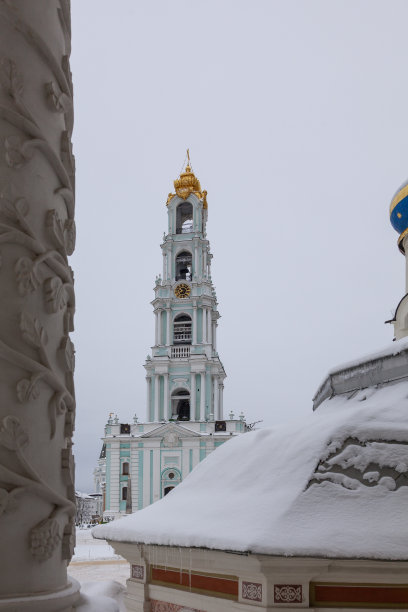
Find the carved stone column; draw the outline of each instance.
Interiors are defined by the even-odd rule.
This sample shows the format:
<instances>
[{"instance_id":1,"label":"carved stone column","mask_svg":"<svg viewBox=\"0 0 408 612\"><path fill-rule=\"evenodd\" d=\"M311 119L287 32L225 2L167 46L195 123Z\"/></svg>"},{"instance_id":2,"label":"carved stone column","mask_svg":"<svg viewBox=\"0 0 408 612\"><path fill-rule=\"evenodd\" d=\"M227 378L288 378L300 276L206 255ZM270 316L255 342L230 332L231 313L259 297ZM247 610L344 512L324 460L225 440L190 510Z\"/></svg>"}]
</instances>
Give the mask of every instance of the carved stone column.
<instances>
[{"instance_id":1,"label":"carved stone column","mask_svg":"<svg viewBox=\"0 0 408 612\"><path fill-rule=\"evenodd\" d=\"M66 258L74 251L75 236L74 213L74 160L71 148L71 135L73 123L71 74L69 67L70 41L70 6L68 0L0 0L0 357L0 610L70 611L77 598L78 583L67 579L67 564L72 556L74 541L74 464L71 449L71 439L74 427L75 402L73 381L74 349L69 334L73 329L74 302L73 275Z\"/></svg>"}]
</instances>

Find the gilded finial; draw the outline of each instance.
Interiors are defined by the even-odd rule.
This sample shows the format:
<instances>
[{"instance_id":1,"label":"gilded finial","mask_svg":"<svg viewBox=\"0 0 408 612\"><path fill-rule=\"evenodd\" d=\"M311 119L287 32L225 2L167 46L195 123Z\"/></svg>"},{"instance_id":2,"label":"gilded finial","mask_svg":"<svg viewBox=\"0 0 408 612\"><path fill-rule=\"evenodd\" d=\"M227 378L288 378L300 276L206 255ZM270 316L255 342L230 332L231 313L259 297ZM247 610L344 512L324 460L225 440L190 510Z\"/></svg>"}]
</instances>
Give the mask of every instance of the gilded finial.
<instances>
[{"instance_id":1,"label":"gilded finial","mask_svg":"<svg viewBox=\"0 0 408 612\"><path fill-rule=\"evenodd\" d=\"M187 199L190 194L193 193L203 202L203 208L207 209L206 191L201 191L200 183L197 177L195 176L191 166L189 148L187 148L186 155L179 178L174 181L174 184L176 195L184 200ZM167 206L170 202L175 194L169 193L166 204ZM184 166L184 172L182 171Z\"/></svg>"}]
</instances>

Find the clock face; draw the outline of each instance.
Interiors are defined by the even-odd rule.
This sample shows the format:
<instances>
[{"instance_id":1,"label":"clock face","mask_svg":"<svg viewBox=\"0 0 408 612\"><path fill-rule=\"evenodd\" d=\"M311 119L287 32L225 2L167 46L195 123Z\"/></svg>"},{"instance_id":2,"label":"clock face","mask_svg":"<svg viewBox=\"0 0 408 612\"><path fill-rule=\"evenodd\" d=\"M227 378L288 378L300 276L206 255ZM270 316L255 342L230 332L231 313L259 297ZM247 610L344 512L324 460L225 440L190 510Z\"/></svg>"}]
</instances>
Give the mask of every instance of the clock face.
<instances>
[{"instance_id":1,"label":"clock face","mask_svg":"<svg viewBox=\"0 0 408 612\"><path fill-rule=\"evenodd\" d=\"M181 283L175 288L174 292L177 298L186 298L190 295L191 289L189 285L185 283Z\"/></svg>"}]
</instances>

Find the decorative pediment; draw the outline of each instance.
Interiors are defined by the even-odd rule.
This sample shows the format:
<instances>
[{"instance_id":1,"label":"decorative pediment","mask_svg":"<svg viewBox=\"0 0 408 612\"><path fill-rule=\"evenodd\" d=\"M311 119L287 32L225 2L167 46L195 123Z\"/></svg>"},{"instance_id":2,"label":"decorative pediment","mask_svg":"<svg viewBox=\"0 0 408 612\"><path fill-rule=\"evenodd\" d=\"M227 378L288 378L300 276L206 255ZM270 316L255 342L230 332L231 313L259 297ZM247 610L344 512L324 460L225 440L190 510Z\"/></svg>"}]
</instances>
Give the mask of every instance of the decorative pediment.
<instances>
[{"instance_id":1,"label":"decorative pediment","mask_svg":"<svg viewBox=\"0 0 408 612\"><path fill-rule=\"evenodd\" d=\"M160 425L155 429L140 436L140 438L161 438L165 446L172 448L178 446L180 439L184 439L194 437L202 437L201 434L186 427L174 422L171 422Z\"/></svg>"}]
</instances>

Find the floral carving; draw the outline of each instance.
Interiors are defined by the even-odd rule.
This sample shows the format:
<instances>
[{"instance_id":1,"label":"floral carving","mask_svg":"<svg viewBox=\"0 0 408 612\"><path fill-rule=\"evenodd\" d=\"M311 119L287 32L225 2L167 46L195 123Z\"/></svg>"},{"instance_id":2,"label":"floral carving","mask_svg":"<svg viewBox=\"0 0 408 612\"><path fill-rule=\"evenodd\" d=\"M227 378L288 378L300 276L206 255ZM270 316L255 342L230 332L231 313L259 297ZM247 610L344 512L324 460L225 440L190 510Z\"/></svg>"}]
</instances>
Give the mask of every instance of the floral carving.
<instances>
[{"instance_id":1,"label":"floral carving","mask_svg":"<svg viewBox=\"0 0 408 612\"><path fill-rule=\"evenodd\" d=\"M34 264L33 260L27 257L21 257L17 262L15 266L16 278L18 287L18 291L21 296L25 296L34 291L38 288L39 284L39 279L37 275L37 270Z\"/></svg>"},{"instance_id":2,"label":"floral carving","mask_svg":"<svg viewBox=\"0 0 408 612\"><path fill-rule=\"evenodd\" d=\"M60 528L58 523L54 518L49 518L42 521L31 530L30 535L30 544L31 552L35 559L39 561L44 561L50 558L61 541Z\"/></svg>"},{"instance_id":3,"label":"floral carving","mask_svg":"<svg viewBox=\"0 0 408 612\"><path fill-rule=\"evenodd\" d=\"M53 209L48 211L46 222L51 238L58 248L68 255L70 255L74 252L76 237L76 231L74 219L67 219L64 221L60 218L56 210Z\"/></svg>"},{"instance_id":4,"label":"floral carving","mask_svg":"<svg viewBox=\"0 0 408 612\"><path fill-rule=\"evenodd\" d=\"M17 67L14 61L8 58L2 58L0 62L0 84L3 90L12 98L17 101L20 100L23 93L23 80L21 74L18 72Z\"/></svg>"},{"instance_id":5,"label":"floral carving","mask_svg":"<svg viewBox=\"0 0 408 612\"><path fill-rule=\"evenodd\" d=\"M30 399L37 400L40 394L40 390L37 383L40 377L38 375L32 377L29 379L22 379L17 383L16 388L18 400L22 403L29 401Z\"/></svg>"},{"instance_id":6,"label":"floral carving","mask_svg":"<svg viewBox=\"0 0 408 612\"><path fill-rule=\"evenodd\" d=\"M36 348L44 348L42 347L48 343L48 337L46 332L37 319L33 318L24 311L21 315L20 323L20 327L24 340L30 345Z\"/></svg>"},{"instance_id":7,"label":"floral carving","mask_svg":"<svg viewBox=\"0 0 408 612\"><path fill-rule=\"evenodd\" d=\"M72 516L71 516L69 521L65 525L63 537L62 542L62 558L67 560L71 559L74 553L75 541L75 529L74 520Z\"/></svg>"},{"instance_id":8,"label":"floral carving","mask_svg":"<svg viewBox=\"0 0 408 612\"><path fill-rule=\"evenodd\" d=\"M15 221L20 222L24 216L25 218L29 211L29 207L27 202L25 198L19 198L14 201L9 200L2 195L1 198L1 212L8 218Z\"/></svg>"},{"instance_id":9,"label":"floral carving","mask_svg":"<svg viewBox=\"0 0 408 612\"><path fill-rule=\"evenodd\" d=\"M20 490L18 487L10 492L9 493L6 489L0 488L0 516L3 514L12 513L16 509L17 503L15 497Z\"/></svg>"},{"instance_id":10,"label":"floral carving","mask_svg":"<svg viewBox=\"0 0 408 612\"><path fill-rule=\"evenodd\" d=\"M74 345L68 336L67 336L62 339L60 350L59 350L64 369L68 372L73 372L75 368L75 352Z\"/></svg>"},{"instance_id":11,"label":"floral carving","mask_svg":"<svg viewBox=\"0 0 408 612\"><path fill-rule=\"evenodd\" d=\"M3 446L9 450L15 451L20 450L28 444L28 436L17 418L9 415L5 417L0 425L0 445Z\"/></svg>"},{"instance_id":12,"label":"floral carving","mask_svg":"<svg viewBox=\"0 0 408 612\"><path fill-rule=\"evenodd\" d=\"M46 280L44 284L44 288L46 304L48 312L55 313L64 308L67 304L68 298L65 290L65 286L59 277L53 277Z\"/></svg>"},{"instance_id":13,"label":"floral carving","mask_svg":"<svg viewBox=\"0 0 408 612\"><path fill-rule=\"evenodd\" d=\"M4 417L0 425L0 445L15 453L17 471L0 464L0 481L3 486L0 490L0 513L10 510L15 506L15 496L26 489L34 492L45 500L52 504L54 508L49 517L34 527L31 531L30 537L31 551L36 560L44 560L50 557L61 540L57 518L60 513L67 513L71 517L75 511L75 504L49 487L26 459L23 452L29 441L29 437L17 417L9 415Z\"/></svg>"},{"instance_id":14,"label":"floral carving","mask_svg":"<svg viewBox=\"0 0 408 612\"><path fill-rule=\"evenodd\" d=\"M29 142L19 135L11 135L6 138L4 142L5 146L5 156L6 162L9 167L17 169L21 168L31 157L31 153L29 148L27 144Z\"/></svg>"},{"instance_id":15,"label":"floral carving","mask_svg":"<svg viewBox=\"0 0 408 612\"><path fill-rule=\"evenodd\" d=\"M50 107L53 111L60 113L64 113L70 111L72 107L72 101L70 97L62 91L55 82L51 81L51 82L45 84L45 91L47 100Z\"/></svg>"}]
</instances>

